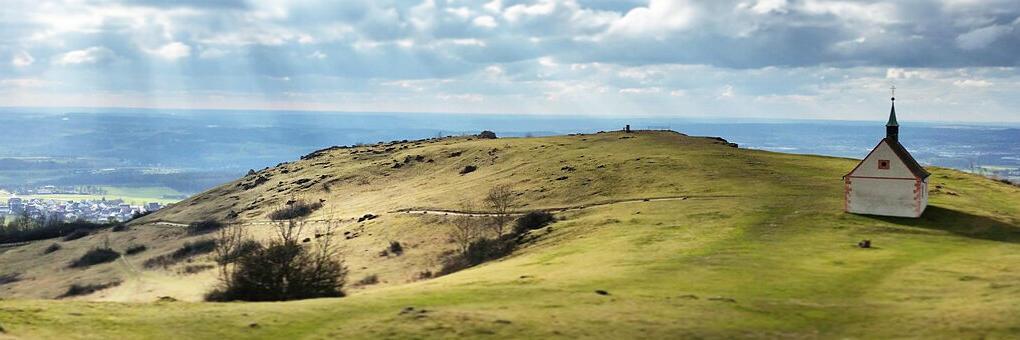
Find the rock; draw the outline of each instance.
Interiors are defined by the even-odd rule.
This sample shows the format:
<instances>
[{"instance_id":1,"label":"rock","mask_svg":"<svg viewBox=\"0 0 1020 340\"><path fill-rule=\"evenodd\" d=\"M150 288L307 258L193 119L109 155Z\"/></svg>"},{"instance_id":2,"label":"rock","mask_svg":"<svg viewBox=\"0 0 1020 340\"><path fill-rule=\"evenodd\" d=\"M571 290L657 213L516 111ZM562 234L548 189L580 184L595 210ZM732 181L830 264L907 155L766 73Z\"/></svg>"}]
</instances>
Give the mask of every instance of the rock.
<instances>
[{"instance_id":1,"label":"rock","mask_svg":"<svg viewBox=\"0 0 1020 340\"><path fill-rule=\"evenodd\" d=\"M250 329L251 328L259 328L259 324L253 322L248 325Z\"/></svg>"},{"instance_id":2,"label":"rock","mask_svg":"<svg viewBox=\"0 0 1020 340\"><path fill-rule=\"evenodd\" d=\"M716 296L718 297L712 297L708 298L708 300L715 301L726 302L731 303L735 303L736 301L735 299L726 297Z\"/></svg>"},{"instance_id":3,"label":"rock","mask_svg":"<svg viewBox=\"0 0 1020 340\"><path fill-rule=\"evenodd\" d=\"M178 301L178 300L170 296L160 296L159 298L158 296L157 302L174 302Z\"/></svg>"}]
</instances>

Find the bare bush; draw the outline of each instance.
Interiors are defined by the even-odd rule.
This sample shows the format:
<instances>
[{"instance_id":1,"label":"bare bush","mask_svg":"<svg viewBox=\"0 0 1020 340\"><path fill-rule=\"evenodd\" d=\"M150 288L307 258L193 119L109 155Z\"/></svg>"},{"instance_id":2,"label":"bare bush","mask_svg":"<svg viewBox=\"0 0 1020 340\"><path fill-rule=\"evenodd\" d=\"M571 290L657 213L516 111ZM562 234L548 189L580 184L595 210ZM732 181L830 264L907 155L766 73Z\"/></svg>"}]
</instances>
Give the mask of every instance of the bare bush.
<instances>
[{"instance_id":1,"label":"bare bush","mask_svg":"<svg viewBox=\"0 0 1020 340\"><path fill-rule=\"evenodd\" d=\"M115 281L102 284L72 284L65 293L64 293L56 298L62 298L86 295L93 293L97 291L116 286L120 285L121 281Z\"/></svg>"},{"instance_id":2,"label":"bare bush","mask_svg":"<svg viewBox=\"0 0 1020 340\"><path fill-rule=\"evenodd\" d=\"M220 229L224 227L224 223L211 219L198 222L194 222L188 225L187 230L188 235L196 235L203 234L215 231Z\"/></svg>"},{"instance_id":3,"label":"bare bush","mask_svg":"<svg viewBox=\"0 0 1020 340\"><path fill-rule=\"evenodd\" d=\"M454 241L458 246L461 252L465 252L472 241L480 237L482 233L482 225L477 218L467 215L461 215L450 218L453 226L450 233L450 239ZM469 201L465 201L460 204L459 210L463 212L470 212L474 211L474 205Z\"/></svg>"},{"instance_id":4,"label":"bare bush","mask_svg":"<svg viewBox=\"0 0 1020 340\"><path fill-rule=\"evenodd\" d=\"M498 184L490 189L483 200L485 205L489 210L493 216L492 227L498 237L502 237L505 233L505 227L512 218L516 202L516 197L511 184Z\"/></svg>"},{"instance_id":5,"label":"bare bush","mask_svg":"<svg viewBox=\"0 0 1020 340\"><path fill-rule=\"evenodd\" d=\"M215 250L216 244L215 240L208 239L194 242L188 242L173 252L148 259L143 264L144 267L149 269L159 267L166 268L195 256L209 253Z\"/></svg>"},{"instance_id":6,"label":"bare bush","mask_svg":"<svg viewBox=\"0 0 1020 340\"><path fill-rule=\"evenodd\" d=\"M114 261L120 257L121 254L107 247L105 248L94 248L90 250L78 259L72 262L69 266L71 268L80 268Z\"/></svg>"},{"instance_id":7,"label":"bare bush","mask_svg":"<svg viewBox=\"0 0 1020 340\"><path fill-rule=\"evenodd\" d=\"M278 221L281 220L288 220L305 217L322 207L322 203L318 202L308 203L302 200L298 200L296 201L290 202L286 205L274 211L269 214L270 219Z\"/></svg>"}]
</instances>

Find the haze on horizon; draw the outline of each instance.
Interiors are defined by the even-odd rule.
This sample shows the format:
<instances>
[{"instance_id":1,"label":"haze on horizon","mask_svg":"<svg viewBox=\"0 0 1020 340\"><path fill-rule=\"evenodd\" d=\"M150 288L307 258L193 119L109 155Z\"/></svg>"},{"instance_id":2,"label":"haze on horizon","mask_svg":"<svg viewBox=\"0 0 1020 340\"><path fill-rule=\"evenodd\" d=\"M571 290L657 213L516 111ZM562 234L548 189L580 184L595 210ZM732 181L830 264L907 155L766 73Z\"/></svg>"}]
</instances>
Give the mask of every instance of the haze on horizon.
<instances>
[{"instance_id":1,"label":"haze on horizon","mask_svg":"<svg viewBox=\"0 0 1020 340\"><path fill-rule=\"evenodd\" d=\"M864 1L782 0L733 1L639 0L442 1L204 0L159 1L155 0L51 1L9 0L0 13L0 105L11 107L104 107L555 114L577 114L610 116L743 117L798 119L882 120L887 115L890 84L896 84L901 120L981 122L1020 122L1020 0Z\"/></svg>"}]
</instances>

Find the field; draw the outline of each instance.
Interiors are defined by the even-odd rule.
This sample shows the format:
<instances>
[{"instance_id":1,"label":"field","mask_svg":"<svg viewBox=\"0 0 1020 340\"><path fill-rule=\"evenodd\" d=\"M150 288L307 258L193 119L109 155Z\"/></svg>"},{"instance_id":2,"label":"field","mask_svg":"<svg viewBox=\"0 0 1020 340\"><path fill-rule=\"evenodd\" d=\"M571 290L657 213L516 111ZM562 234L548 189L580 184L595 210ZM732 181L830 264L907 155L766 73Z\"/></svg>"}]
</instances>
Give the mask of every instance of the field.
<instances>
[{"instance_id":1,"label":"field","mask_svg":"<svg viewBox=\"0 0 1020 340\"><path fill-rule=\"evenodd\" d=\"M192 197L132 225L130 232L99 234L65 244L65 253L38 256L49 241L0 252L1 273L15 271L30 279L0 286L0 337L33 338L422 338L430 337L569 338L1014 338L1020 334L1020 188L953 170L931 167L931 205L920 220L843 214L841 176L855 165L855 160L731 148L718 141L664 132L642 132L493 140L448 139L339 149L263 171ZM195 239L159 222L185 223L234 211L238 222L265 236L265 214L293 199L325 199L325 207L308 218L312 221L345 219L341 229L361 236L342 240L351 283L368 274L379 274L382 284L351 288L346 298L272 303L206 303L196 301L216 280L210 272L185 277L170 270L140 270L140 261ZM444 236L449 224L438 214L402 214L397 209L456 209L463 200L477 200L495 183L513 183L523 210L574 207L507 258L439 278L415 279L418 272L437 269L442 253L453 247ZM64 269L63 263L107 237L117 247L130 242L147 242L151 254L122 260L83 271ZM98 282L114 278L124 281L120 286L72 300L49 300L73 282ZM392 239L408 245L402 257L382 257L376 254ZM367 223L347 221L367 212L382 216ZM875 248L862 249L855 246L859 240L871 239ZM458 174L465 165L478 165L477 172ZM172 296L176 301L157 301L158 296Z\"/></svg>"},{"instance_id":2,"label":"field","mask_svg":"<svg viewBox=\"0 0 1020 340\"><path fill-rule=\"evenodd\" d=\"M64 201L99 200L105 198L109 200L118 199L122 199L127 203L134 205L141 205L145 203L154 202L165 204L179 202L181 198L174 198L185 195L180 192L168 187L126 187L102 186L100 187L108 193L104 195L76 194L50 194L28 195L18 196L27 199L37 198L42 199L50 199ZM0 197L4 194L0 192Z\"/></svg>"}]
</instances>

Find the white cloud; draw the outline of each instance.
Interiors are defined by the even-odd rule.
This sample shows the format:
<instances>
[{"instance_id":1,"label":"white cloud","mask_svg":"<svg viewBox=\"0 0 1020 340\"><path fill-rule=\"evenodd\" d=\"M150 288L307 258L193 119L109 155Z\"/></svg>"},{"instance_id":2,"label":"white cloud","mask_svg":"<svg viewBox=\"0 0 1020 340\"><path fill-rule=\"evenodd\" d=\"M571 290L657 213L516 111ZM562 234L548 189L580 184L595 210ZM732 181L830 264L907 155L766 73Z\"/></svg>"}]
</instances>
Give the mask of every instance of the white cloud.
<instances>
[{"instance_id":1,"label":"white cloud","mask_svg":"<svg viewBox=\"0 0 1020 340\"><path fill-rule=\"evenodd\" d=\"M686 0L650 0L648 7L638 7L631 10L624 16L612 23L609 29L609 33L620 33L628 35L645 35L660 36L671 31L683 29L691 26L696 18L696 9L694 5Z\"/></svg>"},{"instance_id":2,"label":"white cloud","mask_svg":"<svg viewBox=\"0 0 1020 340\"><path fill-rule=\"evenodd\" d=\"M30 54L24 51L20 51L15 53L11 61L12 66L20 68L29 66L33 64L35 60Z\"/></svg>"},{"instance_id":3,"label":"white cloud","mask_svg":"<svg viewBox=\"0 0 1020 340\"><path fill-rule=\"evenodd\" d=\"M502 1L500 0L493 0L483 5L483 8L488 11L495 13L497 13L501 12L502 8Z\"/></svg>"},{"instance_id":4,"label":"white cloud","mask_svg":"<svg viewBox=\"0 0 1020 340\"><path fill-rule=\"evenodd\" d=\"M166 60L175 60L187 57L191 55L191 47L181 42L173 42L162 46L160 48L153 50L149 50L148 52Z\"/></svg>"},{"instance_id":5,"label":"white cloud","mask_svg":"<svg viewBox=\"0 0 1020 340\"><path fill-rule=\"evenodd\" d=\"M657 94L661 92L661 88L655 87L649 87L645 88L624 88L617 91L622 94Z\"/></svg>"},{"instance_id":6,"label":"white cloud","mask_svg":"<svg viewBox=\"0 0 1020 340\"><path fill-rule=\"evenodd\" d=\"M446 8L445 10L446 12L458 17L462 19L466 19L470 17L472 12L469 8L465 7L457 7L455 8Z\"/></svg>"},{"instance_id":7,"label":"white cloud","mask_svg":"<svg viewBox=\"0 0 1020 340\"><path fill-rule=\"evenodd\" d=\"M54 64L68 66L68 65L89 64L93 64L110 60L115 56L115 53L111 50L105 47L98 46L94 46L84 49L71 51L63 54L57 57Z\"/></svg>"},{"instance_id":8,"label":"white cloud","mask_svg":"<svg viewBox=\"0 0 1020 340\"><path fill-rule=\"evenodd\" d=\"M528 5L524 4L519 4L508 7L504 12L503 15L506 20L510 22L515 22L527 17L548 15L553 13L556 8L557 4L554 0L542 0L536 3Z\"/></svg>"},{"instance_id":9,"label":"white cloud","mask_svg":"<svg viewBox=\"0 0 1020 340\"><path fill-rule=\"evenodd\" d=\"M476 26L486 28L494 28L498 26L497 22L495 20L492 16L484 15L485 16L480 16L473 19L472 23Z\"/></svg>"},{"instance_id":10,"label":"white cloud","mask_svg":"<svg viewBox=\"0 0 1020 340\"><path fill-rule=\"evenodd\" d=\"M994 84L989 81L981 79L963 79L961 80L957 80L952 83L956 86L967 88L967 87L974 88L980 88L989 87Z\"/></svg>"},{"instance_id":11,"label":"white cloud","mask_svg":"<svg viewBox=\"0 0 1020 340\"><path fill-rule=\"evenodd\" d=\"M325 59L329 56L328 55L318 50L316 50L316 51L308 55L308 58L321 60Z\"/></svg>"},{"instance_id":12,"label":"white cloud","mask_svg":"<svg viewBox=\"0 0 1020 340\"><path fill-rule=\"evenodd\" d=\"M773 13L787 13L788 11L786 7L788 5L786 0L759 0L752 6L750 6L750 10L754 12L760 14Z\"/></svg>"},{"instance_id":13,"label":"white cloud","mask_svg":"<svg viewBox=\"0 0 1020 340\"><path fill-rule=\"evenodd\" d=\"M718 96L718 98L733 98L735 95L734 88L732 85L726 84L720 92Z\"/></svg>"}]
</instances>

